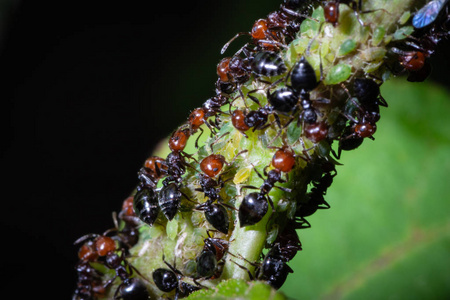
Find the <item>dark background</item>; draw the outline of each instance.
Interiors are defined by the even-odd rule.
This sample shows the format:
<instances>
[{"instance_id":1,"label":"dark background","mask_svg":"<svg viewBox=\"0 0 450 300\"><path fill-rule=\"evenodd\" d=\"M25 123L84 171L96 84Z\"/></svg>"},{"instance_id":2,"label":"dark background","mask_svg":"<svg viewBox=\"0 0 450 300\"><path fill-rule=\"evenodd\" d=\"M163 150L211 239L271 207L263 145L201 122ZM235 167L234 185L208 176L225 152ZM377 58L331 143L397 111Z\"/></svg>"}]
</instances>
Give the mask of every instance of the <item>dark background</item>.
<instances>
[{"instance_id":1,"label":"dark background","mask_svg":"<svg viewBox=\"0 0 450 300\"><path fill-rule=\"evenodd\" d=\"M16 291L19 299L38 295L44 298L69 299L75 286L76 278L74 267L77 261L77 249L72 243L79 237L88 233L100 233L113 226L111 212L120 210L121 204L137 183L136 173L157 142L186 120L190 110L199 106L214 93L215 67L222 56L220 52L221 46L237 32L249 30L255 20L278 8L280 2L272 0L248 1L215 1L163 2L149 8L143 1L137 4L94 1L30 1L12 2L3 7L0 67L3 85L0 90L2 105L0 121L2 133L1 161L3 201L1 221L3 253L1 269L8 277L5 291ZM450 64L441 61L448 49L448 42L435 59L433 78L449 86L447 71ZM234 53L232 46L227 54Z\"/></svg>"}]
</instances>

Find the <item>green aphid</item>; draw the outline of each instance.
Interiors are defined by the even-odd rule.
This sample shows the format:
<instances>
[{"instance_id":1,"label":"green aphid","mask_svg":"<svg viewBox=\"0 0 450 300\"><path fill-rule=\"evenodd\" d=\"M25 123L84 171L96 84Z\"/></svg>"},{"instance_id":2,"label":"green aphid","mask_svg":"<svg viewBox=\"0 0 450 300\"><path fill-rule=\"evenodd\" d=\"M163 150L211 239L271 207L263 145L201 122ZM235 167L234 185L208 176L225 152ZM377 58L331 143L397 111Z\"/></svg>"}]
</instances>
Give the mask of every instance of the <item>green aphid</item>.
<instances>
[{"instance_id":1,"label":"green aphid","mask_svg":"<svg viewBox=\"0 0 450 300\"><path fill-rule=\"evenodd\" d=\"M325 84L330 85L337 84L342 82L346 80L350 77L352 69L351 65L347 64L340 64L333 66L329 72L328 73L324 81Z\"/></svg>"},{"instance_id":2,"label":"green aphid","mask_svg":"<svg viewBox=\"0 0 450 300\"><path fill-rule=\"evenodd\" d=\"M340 47L338 52L338 56L344 56L352 52L356 49L357 44L355 40L351 39L348 39L342 43Z\"/></svg>"},{"instance_id":3,"label":"green aphid","mask_svg":"<svg viewBox=\"0 0 450 300\"><path fill-rule=\"evenodd\" d=\"M380 26L376 27L373 33L372 38L372 45L374 46L378 46L383 40L386 33L384 26Z\"/></svg>"}]
</instances>

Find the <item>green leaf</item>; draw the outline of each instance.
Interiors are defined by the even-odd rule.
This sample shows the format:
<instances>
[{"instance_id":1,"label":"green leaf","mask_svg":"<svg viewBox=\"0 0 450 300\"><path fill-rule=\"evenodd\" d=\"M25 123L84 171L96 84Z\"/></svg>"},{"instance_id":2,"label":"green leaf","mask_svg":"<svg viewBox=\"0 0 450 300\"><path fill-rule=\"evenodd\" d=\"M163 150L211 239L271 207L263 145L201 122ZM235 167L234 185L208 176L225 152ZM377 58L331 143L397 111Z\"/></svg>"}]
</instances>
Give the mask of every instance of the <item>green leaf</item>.
<instances>
[{"instance_id":1,"label":"green leaf","mask_svg":"<svg viewBox=\"0 0 450 300\"><path fill-rule=\"evenodd\" d=\"M381 108L381 115L374 141L367 140L355 151L343 152L341 161L345 165L337 167L338 174L325 197L332 209L319 211L308 219L313 228L298 231L304 249L289 264L295 271L287 280L282 289L288 296L297 299L444 299L450 294L450 200L450 187L448 179L450 172L450 120L447 116L450 111L450 95L441 87L428 83L411 83L399 79L386 82L382 87L382 94L389 104L389 108Z\"/></svg>"},{"instance_id":2,"label":"green leaf","mask_svg":"<svg viewBox=\"0 0 450 300\"><path fill-rule=\"evenodd\" d=\"M222 282L214 288L201 290L190 295L186 300L198 300L202 299L223 300L235 300L239 299L252 300L262 299L267 300L284 300L288 298L281 292L277 291L264 282L258 281L248 282L244 280L231 279Z\"/></svg>"}]
</instances>

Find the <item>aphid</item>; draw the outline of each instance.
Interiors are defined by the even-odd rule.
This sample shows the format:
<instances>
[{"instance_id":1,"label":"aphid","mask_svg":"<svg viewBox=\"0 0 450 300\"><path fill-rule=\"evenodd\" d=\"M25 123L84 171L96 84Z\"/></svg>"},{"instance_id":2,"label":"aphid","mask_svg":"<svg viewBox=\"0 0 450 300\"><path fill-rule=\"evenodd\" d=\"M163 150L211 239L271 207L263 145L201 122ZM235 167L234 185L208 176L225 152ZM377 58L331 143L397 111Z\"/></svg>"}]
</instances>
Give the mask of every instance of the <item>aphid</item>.
<instances>
[{"instance_id":1,"label":"aphid","mask_svg":"<svg viewBox=\"0 0 450 300\"><path fill-rule=\"evenodd\" d=\"M152 226L156 220L158 216L160 209L158 202L158 196L153 189L146 188L142 188L135 194L133 202L133 207L136 215L140 220L149 225Z\"/></svg>"},{"instance_id":2,"label":"aphid","mask_svg":"<svg viewBox=\"0 0 450 300\"><path fill-rule=\"evenodd\" d=\"M287 68L284 62L280 56L276 53L267 51L259 51L253 58L251 64L251 68L254 73L258 75L270 77L277 76L283 74L287 72Z\"/></svg>"},{"instance_id":3,"label":"aphid","mask_svg":"<svg viewBox=\"0 0 450 300\"><path fill-rule=\"evenodd\" d=\"M163 261L170 269L160 268L156 269L152 274L153 280L156 286L162 291L167 293L176 290L175 295L175 299L178 299L178 297L183 297L187 296L193 292L200 289L200 287L189 284L183 281L182 280L184 276L180 271L173 266L166 262L163 255Z\"/></svg>"},{"instance_id":4,"label":"aphid","mask_svg":"<svg viewBox=\"0 0 450 300\"><path fill-rule=\"evenodd\" d=\"M438 17L440 13L448 2L448 0L433 0L429 2L418 11L415 14L412 20L412 25L418 29L423 28L433 23Z\"/></svg>"}]
</instances>

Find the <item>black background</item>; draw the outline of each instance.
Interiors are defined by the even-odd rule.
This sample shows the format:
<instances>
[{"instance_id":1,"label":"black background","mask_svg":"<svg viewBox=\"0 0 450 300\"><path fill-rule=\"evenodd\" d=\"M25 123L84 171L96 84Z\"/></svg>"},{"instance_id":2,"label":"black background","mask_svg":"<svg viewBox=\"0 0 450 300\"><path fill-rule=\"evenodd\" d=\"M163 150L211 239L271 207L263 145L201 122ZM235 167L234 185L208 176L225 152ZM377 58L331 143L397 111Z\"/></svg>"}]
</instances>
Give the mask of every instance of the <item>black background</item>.
<instances>
[{"instance_id":1,"label":"black background","mask_svg":"<svg viewBox=\"0 0 450 300\"><path fill-rule=\"evenodd\" d=\"M214 93L215 67L222 56L219 52L223 44L237 32L249 30L255 20L278 8L279 2L274 0L246 1L202 1L149 3L82 1L29 1L20 2L5 14L0 67L2 73L1 104L1 160L3 201L0 220L3 254L0 268L7 277L4 292L14 291L19 299L34 296L46 298L69 299L75 286L76 278L74 267L77 261L77 248L72 243L79 237L88 233L100 233L113 226L111 212L120 210L122 202L136 185L136 173L157 142L186 120L190 110L199 106ZM446 43L435 59L433 78L449 86L446 74L449 64L441 62L448 47ZM227 54L233 53L232 47Z\"/></svg>"}]
</instances>

